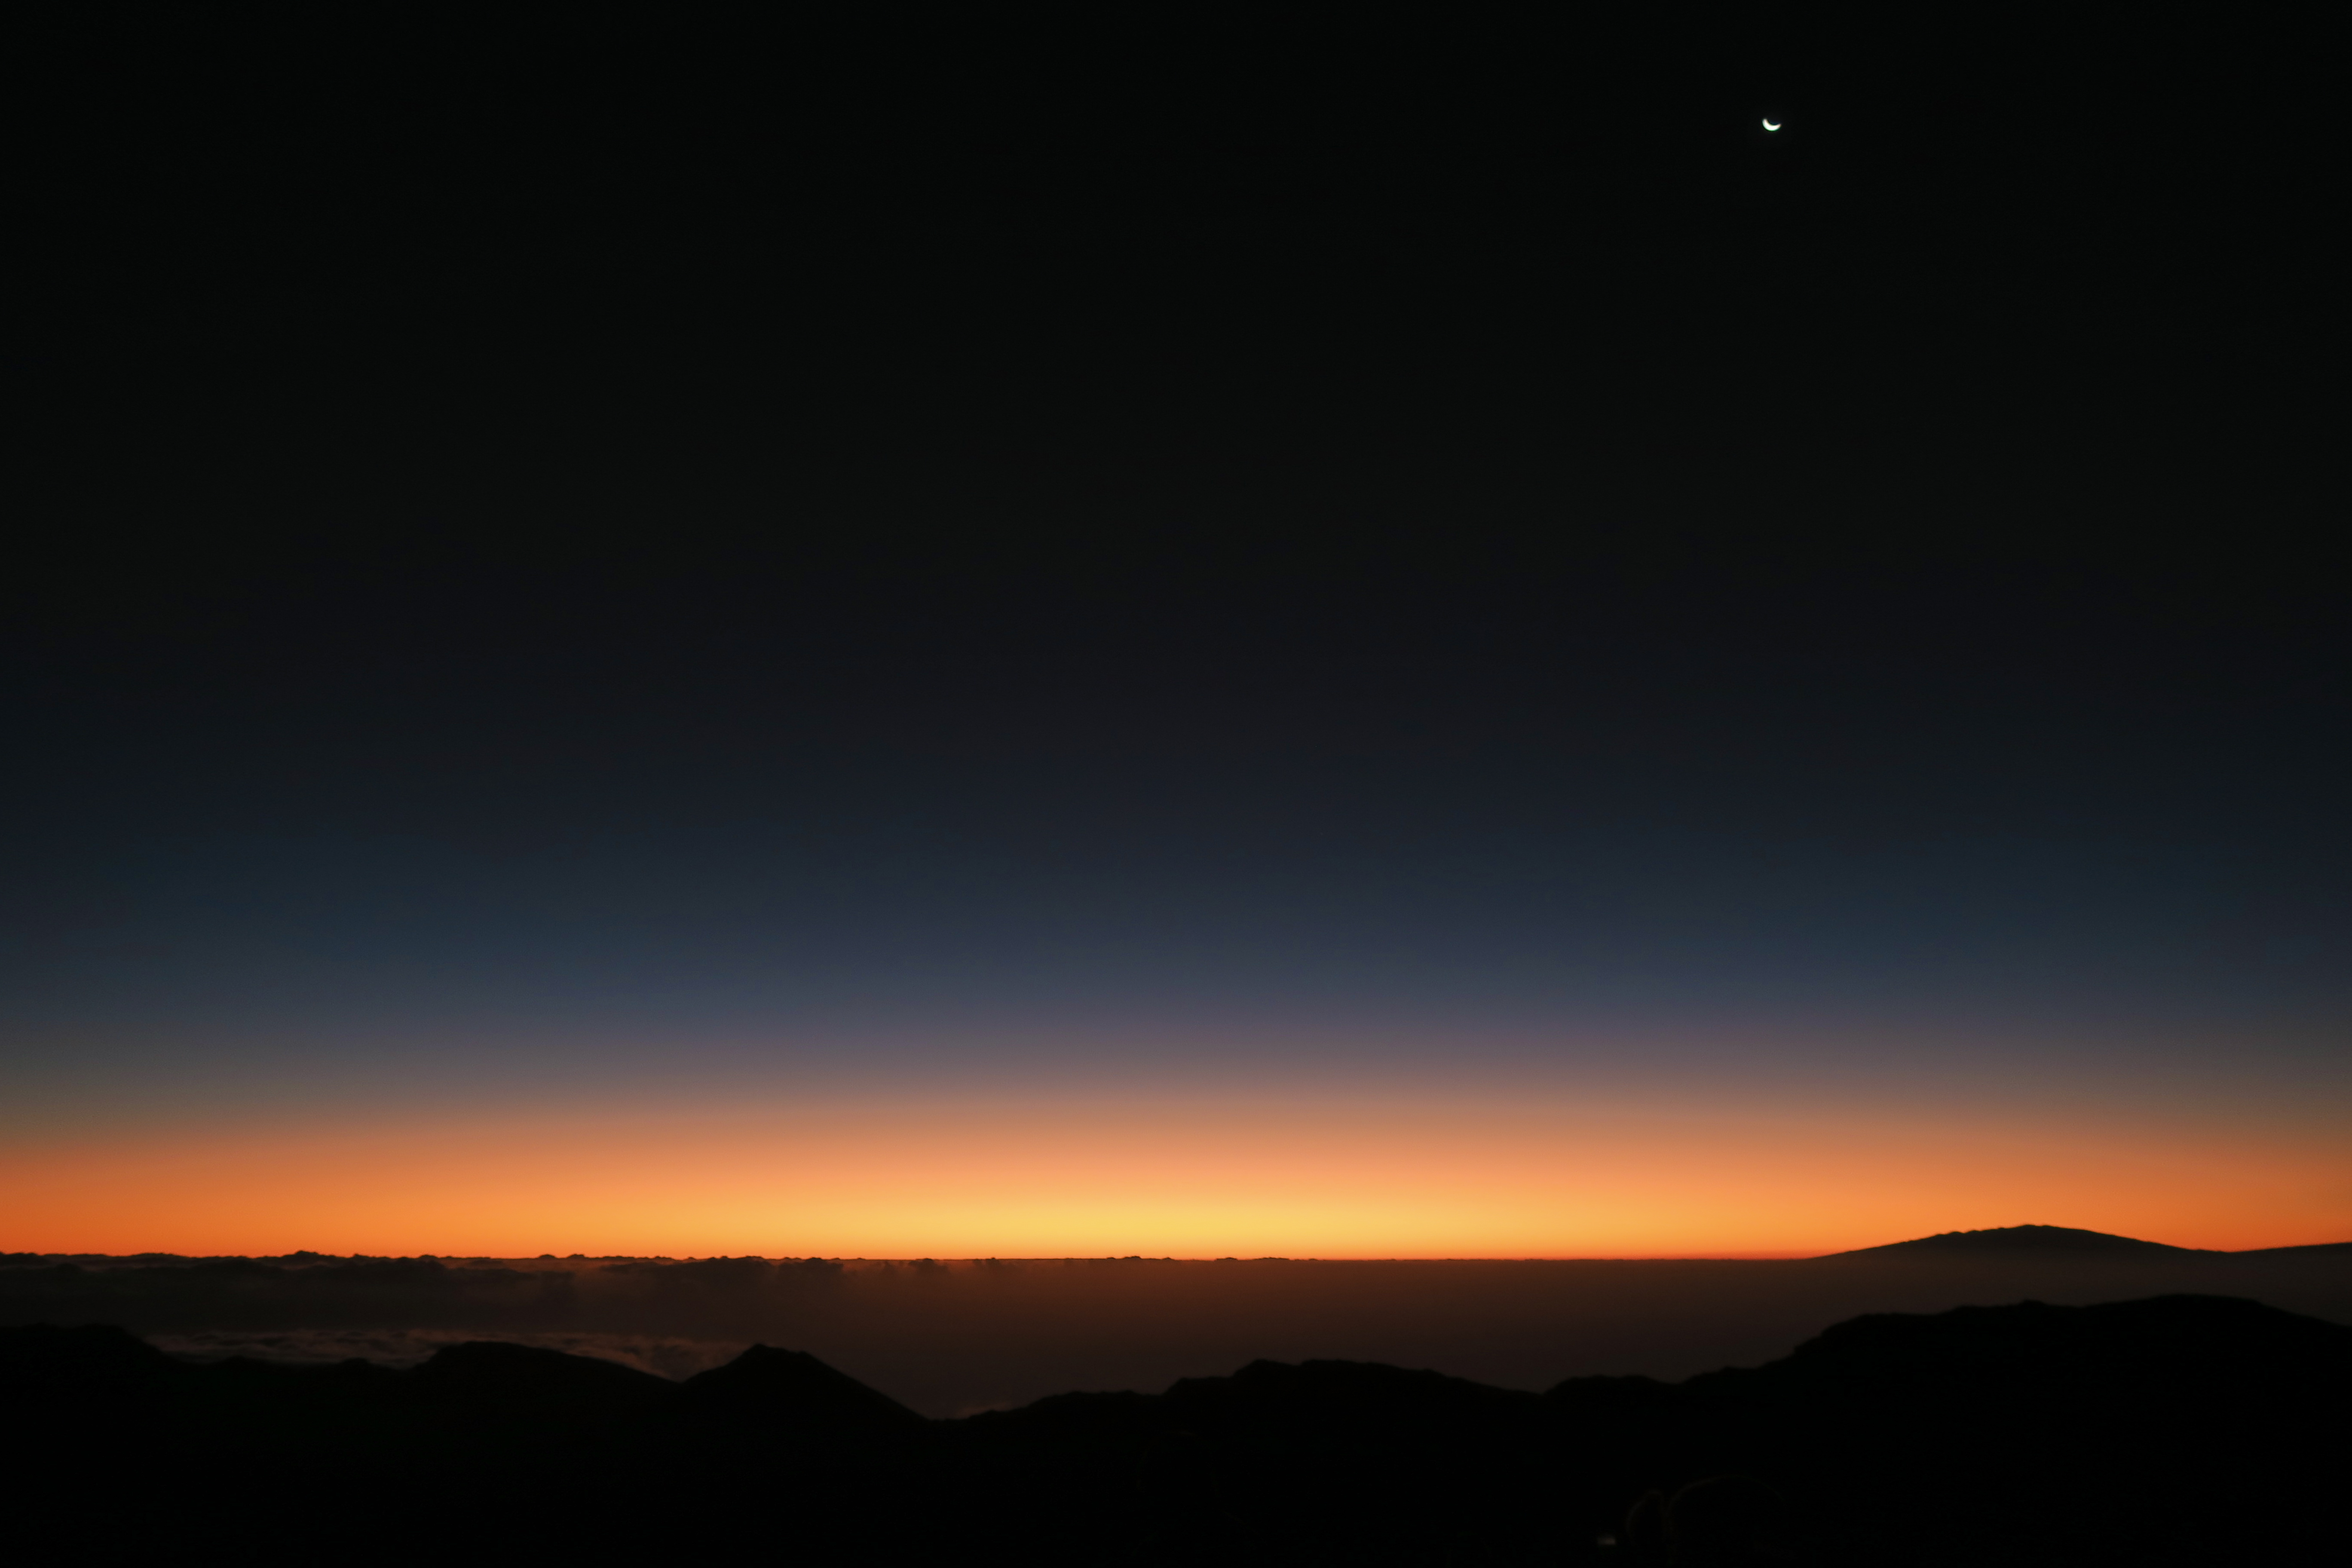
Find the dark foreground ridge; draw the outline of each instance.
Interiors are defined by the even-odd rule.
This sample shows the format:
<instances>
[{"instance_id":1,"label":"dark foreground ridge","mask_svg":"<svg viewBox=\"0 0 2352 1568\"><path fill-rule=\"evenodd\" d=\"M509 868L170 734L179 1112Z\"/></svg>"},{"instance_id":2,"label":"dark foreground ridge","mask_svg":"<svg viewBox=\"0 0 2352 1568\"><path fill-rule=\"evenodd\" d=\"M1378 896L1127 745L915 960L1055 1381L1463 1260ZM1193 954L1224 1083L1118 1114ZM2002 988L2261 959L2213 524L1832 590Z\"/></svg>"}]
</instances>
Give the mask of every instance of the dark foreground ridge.
<instances>
[{"instance_id":1,"label":"dark foreground ridge","mask_svg":"<svg viewBox=\"0 0 2352 1568\"><path fill-rule=\"evenodd\" d=\"M2178 1296L2077 1308L2031 1303L1843 1321L1773 1363L1666 1384L1642 1378L1575 1378L1538 1395L1370 1363L1255 1363L1228 1377L1181 1380L1162 1394L1069 1394L959 1421L930 1422L809 1356L763 1346L681 1384L593 1359L498 1342L453 1345L415 1369L179 1362L119 1328L34 1326L0 1330L0 1402L26 1451L8 1470L7 1543L26 1563L143 1563L230 1550L245 1562L649 1561L706 1553L835 1562L1013 1558L1034 1563L2320 1563L2343 1543L2335 1491L2352 1456L2352 1329L2228 1297ZM1664 1510L1636 1500L1722 1476ZM1661 1555L1668 1516L1682 1521L1685 1550Z\"/></svg>"}]
</instances>

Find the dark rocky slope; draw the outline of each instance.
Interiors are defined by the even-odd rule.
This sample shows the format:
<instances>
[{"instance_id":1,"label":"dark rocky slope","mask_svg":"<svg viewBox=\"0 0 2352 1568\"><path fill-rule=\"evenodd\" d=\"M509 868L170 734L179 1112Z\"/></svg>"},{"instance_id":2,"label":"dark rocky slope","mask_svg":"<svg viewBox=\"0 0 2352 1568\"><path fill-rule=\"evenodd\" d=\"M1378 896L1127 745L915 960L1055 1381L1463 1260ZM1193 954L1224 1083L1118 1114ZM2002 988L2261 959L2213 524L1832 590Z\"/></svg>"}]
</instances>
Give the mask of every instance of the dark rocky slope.
<instances>
[{"instance_id":1,"label":"dark rocky slope","mask_svg":"<svg viewBox=\"0 0 2352 1568\"><path fill-rule=\"evenodd\" d=\"M6 1469L6 1541L23 1563L126 1563L225 1553L250 1562L489 1561L557 1554L589 1563L700 1552L840 1562L1007 1556L1030 1562L1553 1563L1641 1561L1639 1543L1602 1544L1643 1493L1725 1473L1756 1478L1779 1500L1759 1528L1778 1560L1843 1563L2323 1563L2338 1545L2332 1494L2352 1455L2352 1330L2237 1299L2178 1296L2074 1309L2032 1303L1846 1321L1774 1363L1667 1384L1639 1378L1576 1378L1538 1395L1360 1362L1256 1363L1228 1377L1183 1380L1161 1394L1072 1394L961 1421L930 1423L810 1357L764 1347L681 1384L587 1358L500 1343L452 1346L415 1369L179 1362L115 1328L0 1329L0 1393L17 1452Z\"/></svg>"}]
</instances>

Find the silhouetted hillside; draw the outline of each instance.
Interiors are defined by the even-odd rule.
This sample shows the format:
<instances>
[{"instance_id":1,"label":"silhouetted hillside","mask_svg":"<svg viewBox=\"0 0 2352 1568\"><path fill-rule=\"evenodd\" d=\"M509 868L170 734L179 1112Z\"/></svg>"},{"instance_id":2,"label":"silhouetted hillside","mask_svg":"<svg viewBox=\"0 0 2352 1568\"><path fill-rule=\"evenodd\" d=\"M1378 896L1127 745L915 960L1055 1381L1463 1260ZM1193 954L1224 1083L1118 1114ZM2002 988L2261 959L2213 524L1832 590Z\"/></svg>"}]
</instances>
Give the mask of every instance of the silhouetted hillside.
<instances>
[{"instance_id":1,"label":"silhouetted hillside","mask_svg":"<svg viewBox=\"0 0 2352 1568\"><path fill-rule=\"evenodd\" d=\"M2332 1492L2352 1454L2352 1330L2233 1298L2173 1297L2078 1308L2025 1304L1845 1321L1770 1363L1670 1384L1643 1378L1572 1378L1538 1395L1380 1363L1256 1362L1228 1377L1182 1379L1162 1394L1072 1394L957 1421L927 1421L810 1356L762 1346L682 1384L551 1351L490 1343L456 1345L415 1369L185 1363L109 1327L0 1329L0 1399L15 1431L39 1438L7 1473L11 1542L31 1562L152 1563L232 1538L243 1561L407 1562L553 1557L600 1563L701 1552L873 1562L1018 1554L1034 1563L1637 1563L1640 1546L1606 1544L1636 1499L1717 1475L1746 1477L1680 1504L1685 1527L1763 1532L1781 1561L1844 1563L2319 1563L2333 1542Z\"/></svg>"}]
</instances>

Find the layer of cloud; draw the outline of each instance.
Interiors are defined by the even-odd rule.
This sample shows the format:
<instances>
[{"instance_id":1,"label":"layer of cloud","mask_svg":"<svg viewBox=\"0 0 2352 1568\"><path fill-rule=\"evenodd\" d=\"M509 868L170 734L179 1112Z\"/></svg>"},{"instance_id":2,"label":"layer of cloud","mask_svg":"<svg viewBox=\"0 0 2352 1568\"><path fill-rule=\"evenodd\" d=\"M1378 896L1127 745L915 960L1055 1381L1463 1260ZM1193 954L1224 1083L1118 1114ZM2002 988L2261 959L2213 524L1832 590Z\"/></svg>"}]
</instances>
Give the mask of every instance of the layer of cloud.
<instances>
[{"instance_id":1,"label":"layer of cloud","mask_svg":"<svg viewBox=\"0 0 2352 1568\"><path fill-rule=\"evenodd\" d=\"M551 1346L677 1378L720 1363L755 1342L808 1352L925 1414L950 1416L1075 1389L1160 1389L1181 1377L1226 1373L1253 1360L1358 1359L1430 1368L1509 1387L1540 1389L1570 1375L1637 1373L1671 1378L1775 1358L1830 1323L1861 1313L2040 1300L2080 1303L2180 1292L2241 1296L2352 1322L2352 1255L2321 1248L2305 1254L2047 1258L1525 1262L1175 1261L1139 1258L858 1262L816 1259L13 1259L0 1269L0 1322L116 1322L182 1355L410 1363L457 1340L494 1339Z\"/></svg>"},{"instance_id":2,"label":"layer of cloud","mask_svg":"<svg viewBox=\"0 0 2352 1568\"><path fill-rule=\"evenodd\" d=\"M247 1331L219 1329L184 1333L155 1333L150 1341L170 1354L194 1361L215 1361L235 1356L296 1364L323 1364L357 1359L394 1367L414 1366L444 1347L478 1337L460 1331L384 1329ZM682 1379L733 1360L745 1348L741 1343L622 1334L519 1331L500 1336L507 1341L613 1362L670 1379Z\"/></svg>"}]
</instances>

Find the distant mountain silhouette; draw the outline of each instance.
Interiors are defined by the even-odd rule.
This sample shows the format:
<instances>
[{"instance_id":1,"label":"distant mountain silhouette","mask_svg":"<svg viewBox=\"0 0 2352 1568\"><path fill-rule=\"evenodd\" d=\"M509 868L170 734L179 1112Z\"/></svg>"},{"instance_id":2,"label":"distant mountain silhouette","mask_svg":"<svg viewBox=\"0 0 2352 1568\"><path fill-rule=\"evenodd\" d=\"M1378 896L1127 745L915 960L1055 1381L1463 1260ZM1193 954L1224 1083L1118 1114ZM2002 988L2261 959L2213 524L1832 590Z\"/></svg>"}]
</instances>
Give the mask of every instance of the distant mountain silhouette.
<instances>
[{"instance_id":1,"label":"distant mountain silhouette","mask_svg":"<svg viewBox=\"0 0 2352 1568\"><path fill-rule=\"evenodd\" d=\"M880 1562L1016 1554L1034 1563L1641 1563L1647 1535L1605 1547L1636 1498L1677 1496L1639 1516L1754 1550L1722 1561L1967 1564L2317 1563L2341 1543L2331 1500L2352 1458L2352 1329L2230 1297L2177 1296L2076 1308L2032 1303L1842 1321L1774 1362L1687 1379L1576 1378L1538 1395L1375 1363L1255 1363L1226 1377L1181 1379L1161 1394L1071 1394L958 1421L928 1421L812 1356L762 1346L681 1384L589 1358L492 1342L452 1345L415 1369L177 1361L115 1327L0 1329L0 1398L22 1456L0 1473L11 1549L31 1563L153 1563L233 1538L244 1562L625 1562L688 1555ZM1706 1476L1745 1478L1682 1492ZM268 1528L251 1523L266 1489Z\"/></svg>"},{"instance_id":2,"label":"distant mountain silhouette","mask_svg":"<svg viewBox=\"0 0 2352 1568\"><path fill-rule=\"evenodd\" d=\"M2221 1255L2234 1258L2253 1259L2326 1258L2352 1258L2352 1242L2339 1242L2252 1249Z\"/></svg>"},{"instance_id":3,"label":"distant mountain silhouette","mask_svg":"<svg viewBox=\"0 0 2352 1568\"><path fill-rule=\"evenodd\" d=\"M725 1422L751 1435L818 1436L832 1439L902 1434L926 1426L923 1416L808 1354L754 1344L729 1364L695 1375L677 1387L673 1415L679 1422Z\"/></svg>"},{"instance_id":4,"label":"distant mountain silhouette","mask_svg":"<svg viewBox=\"0 0 2352 1568\"><path fill-rule=\"evenodd\" d=\"M1958 1257L1980 1257L1999 1255L2160 1256L2230 1256L2088 1230L2042 1225L2026 1225L1941 1234L1827 1256L1837 1258L1882 1257L1892 1255L1946 1255Z\"/></svg>"}]
</instances>

